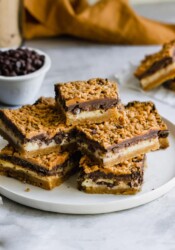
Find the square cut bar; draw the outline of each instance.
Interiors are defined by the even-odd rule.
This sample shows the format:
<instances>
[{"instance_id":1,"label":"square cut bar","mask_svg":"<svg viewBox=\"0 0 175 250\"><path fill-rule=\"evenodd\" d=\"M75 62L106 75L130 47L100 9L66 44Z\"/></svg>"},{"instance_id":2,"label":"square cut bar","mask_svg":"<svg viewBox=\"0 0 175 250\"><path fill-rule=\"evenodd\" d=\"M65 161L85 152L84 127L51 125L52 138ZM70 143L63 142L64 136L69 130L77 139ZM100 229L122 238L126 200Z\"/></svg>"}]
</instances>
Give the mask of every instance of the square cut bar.
<instances>
[{"instance_id":1,"label":"square cut bar","mask_svg":"<svg viewBox=\"0 0 175 250\"><path fill-rule=\"evenodd\" d=\"M64 123L63 118L61 114L56 107L54 98L47 98L41 97L35 104L31 105L26 105L18 109L14 110L8 109L0 110L0 133L5 139L22 153L31 154L46 153L44 152L60 148L63 145L67 145L73 142L74 138L74 130L72 126L68 126Z\"/></svg>"},{"instance_id":2,"label":"square cut bar","mask_svg":"<svg viewBox=\"0 0 175 250\"><path fill-rule=\"evenodd\" d=\"M142 60L140 65L136 70L134 74L139 80L141 85L144 90L150 90L158 86L171 79L175 78L175 41L171 41L171 42L164 44L161 50L158 52L151 55L146 56L144 60L143 61Z\"/></svg>"},{"instance_id":3,"label":"square cut bar","mask_svg":"<svg viewBox=\"0 0 175 250\"><path fill-rule=\"evenodd\" d=\"M116 82L109 81L108 79L94 78L96 79L91 79L87 81L79 81L71 82L60 84L56 84L55 86L56 100L58 105L61 109L64 115L66 120L66 124L70 125L71 124L73 125L85 123L99 123L103 122L107 120L116 120L119 124L123 124L124 120L124 108L120 101L119 97L118 88Z\"/></svg>"},{"instance_id":4,"label":"square cut bar","mask_svg":"<svg viewBox=\"0 0 175 250\"><path fill-rule=\"evenodd\" d=\"M115 122L106 122L99 124L92 124L77 126L78 133L77 134L77 140L80 148L83 152L91 157L99 164L105 167L111 166L119 163L139 155L144 154L150 151L168 147L168 130L166 124L163 122L154 105L152 102L131 102L125 107L126 111L126 123L122 126L117 125Z\"/></svg>"},{"instance_id":5,"label":"square cut bar","mask_svg":"<svg viewBox=\"0 0 175 250\"><path fill-rule=\"evenodd\" d=\"M96 164L90 160L87 156L83 156L80 161L80 171L78 179L78 189L88 193L111 194L134 194L141 190L142 185L143 181L144 168L145 164L145 155L141 155L131 159L122 163L116 164L108 168L104 168Z\"/></svg>"},{"instance_id":6,"label":"square cut bar","mask_svg":"<svg viewBox=\"0 0 175 250\"><path fill-rule=\"evenodd\" d=\"M70 176L77 171L78 167L78 160L75 155L71 155L67 152L62 153L57 150L51 152L44 155L40 155L30 156L22 155L14 150L13 146L7 145L0 153L0 175L3 175L14 178L21 181L25 183L31 184L42 188L50 190L64 182Z\"/></svg>"}]
</instances>

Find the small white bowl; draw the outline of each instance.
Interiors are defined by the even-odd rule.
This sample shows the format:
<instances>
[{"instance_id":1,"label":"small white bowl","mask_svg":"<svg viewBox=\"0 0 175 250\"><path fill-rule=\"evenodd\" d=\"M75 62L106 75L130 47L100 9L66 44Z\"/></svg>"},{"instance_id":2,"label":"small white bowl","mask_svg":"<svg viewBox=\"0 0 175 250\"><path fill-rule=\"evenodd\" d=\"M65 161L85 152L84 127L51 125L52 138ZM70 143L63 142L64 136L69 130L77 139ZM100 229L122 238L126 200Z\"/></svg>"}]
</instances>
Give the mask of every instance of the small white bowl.
<instances>
[{"instance_id":1,"label":"small white bowl","mask_svg":"<svg viewBox=\"0 0 175 250\"><path fill-rule=\"evenodd\" d=\"M32 48L28 48L29 50L33 50L37 52L38 54L46 56L45 57L45 61L43 66L35 72L20 76L0 76L0 102L5 104L17 106L15 105L23 105L31 103L34 99L41 86L45 76L48 70L50 69L51 65L51 60L49 56L45 53L44 52L37 49Z\"/></svg>"}]
</instances>

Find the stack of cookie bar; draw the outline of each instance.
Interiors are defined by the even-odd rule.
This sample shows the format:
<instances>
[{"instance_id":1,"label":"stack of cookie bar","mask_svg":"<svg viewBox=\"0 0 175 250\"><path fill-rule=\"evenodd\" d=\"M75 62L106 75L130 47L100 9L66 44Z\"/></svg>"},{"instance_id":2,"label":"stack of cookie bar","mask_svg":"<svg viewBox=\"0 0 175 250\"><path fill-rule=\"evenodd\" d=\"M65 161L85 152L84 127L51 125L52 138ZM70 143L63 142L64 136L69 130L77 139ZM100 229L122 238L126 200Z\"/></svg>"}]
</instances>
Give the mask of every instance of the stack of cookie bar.
<instances>
[{"instance_id":1,"label":"stack of cookie bar","mask_svg":"<svg viewBox=\"0 0 175 250\"><path fill-rule=\"evenodd\" d=\"M62 117L55 104L55 100L52 98L40 98L34 105L27 105L15 110L4 109L0 111L0 133L9 143L0 153L0 174L9 176L34 185L47 189L51 189L60 184L77 170L78 160L74 154L74 150L67 150L75 145L74 128L71 126L67 126L64 122ZM64 152L60 149L63 145L65 148Z\"/></svg>"},{"instance_id":2,"label":"stack of cookie bar","mask_svg":"<svg viewBox=\"0 0 175 250\"><path fill-rule=\"evenodd\" d=\"M83 154L79 164L80 166L80 172L78 180L79 189L87 192L94 193L130 194L135 193L140 190L143 181L143 177L145 162L145 153L150 151L168 147L168 130L157 111L153 103L149 102L132 102L124 107L121 103L116 83L105 79L93 79L86 82L73 82L55 86L56 97L56 101L65 118L66 124L75 124L77 133L76 135L78 147Z\"/></svg>"},{"instance_id":3,"label":"stack of cookie bar","mask_svg":"<svg viewBox=\"0 0 175 250\"><path fill-rule=\"evenodd\" d=\"M175 40L174 40L163 45L160 51L156 53L146 56L141 62L134 74L139 80L142 88L147 91L155 88L163 84L166 87L172 90L175 90Z\"/></svg>"},{"instance_id":4,"label":"stack of cookie bar","mask_svg":"<svg viewBox=\"0 0 175 250\"><path fill-rule=\"evenodd\" d=\"M58 84L55 85L55 100L52 98L40 98L34 105L27 105L15 110L6 109L0 111L0 134L10 143L0 153L0 174L12 177L31 184L47 189L51 189L59 185L67 178L79 170L78 183L78 188L86 192L93 193L134 194L140 190L143 182L144 167L145 165L145 153L155 150L168 147L168 132L166 124L163 122L153 103L149 102L132 102L125 106L121 102L118 91L117 84L107 79L96 78L85 81L80 81Z\"/></svg>"}]
</instances>

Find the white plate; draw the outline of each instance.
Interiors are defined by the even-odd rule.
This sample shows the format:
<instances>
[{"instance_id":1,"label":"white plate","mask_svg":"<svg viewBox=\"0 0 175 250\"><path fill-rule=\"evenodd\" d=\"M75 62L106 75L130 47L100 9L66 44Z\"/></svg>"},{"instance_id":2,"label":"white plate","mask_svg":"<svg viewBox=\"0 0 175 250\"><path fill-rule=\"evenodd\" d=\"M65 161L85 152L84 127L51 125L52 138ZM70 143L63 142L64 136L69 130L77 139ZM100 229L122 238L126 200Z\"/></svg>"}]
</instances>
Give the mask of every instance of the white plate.
<instances>
[{"instance_id":1,"label":"white plate","mask_svg":"<svg viewBox=\"0 0 175 250\"><path fill-rule=\"evenodd\" d=\"M169 141L170 139L170 148L147 154L147 164L148 166L145 172L144 184L141 192L135 195L131 196L104 195L88 194L78 191L76 187L76 178L73 177L65 183L51 191L47 191L30 185L24 184L16 180L4 176L0 176L0 193L10 199L24 205L43 210L63 213L78 214L94 214L105 213L123 210L139 206L154 200L166 193L175 186L175 159L174 155L175 149L175 126L169 121L165 120L169 128L170 132ZM2 138L0 141L0 146L4 146L5 142ZM30 188L30 192L25 192L25 188Z\"/></svg>"}]
</instances>

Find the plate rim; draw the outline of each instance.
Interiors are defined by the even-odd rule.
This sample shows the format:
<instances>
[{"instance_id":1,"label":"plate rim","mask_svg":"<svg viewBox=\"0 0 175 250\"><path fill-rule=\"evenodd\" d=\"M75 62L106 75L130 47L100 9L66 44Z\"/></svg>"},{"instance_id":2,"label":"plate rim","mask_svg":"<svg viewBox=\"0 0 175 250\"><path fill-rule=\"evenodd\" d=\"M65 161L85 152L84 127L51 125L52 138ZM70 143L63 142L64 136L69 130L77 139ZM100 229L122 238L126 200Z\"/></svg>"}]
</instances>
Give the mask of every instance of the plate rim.
<instances>
[{"instance_id":1,"label":"plate rim","mask_svg":"<svg viewBox=\"0 0 175 250\"><path fill-rule=\"evenodd\" d=\"M0 193L6 197L18 203L32 208L39 209L45 211L58 213L77 214L97 214L115 212L123 210L131 209L148 203L155 200L168 192L175 187L175 176L164 184L155 189L142 194L137 196L137 194L132 196L127 195L128 199L120 200L105 201L97 203L93 202L87 204L83 203L81 204L77 203L73 204L72 203L56 202L51 202L44 200L40 199L38 200L35 196L34 198L28 197L24 194L19 194L14 191L9 190L8 188L4 187L0 184ZM175 129L175 124L174 124L166 118L162 117L164 121ZM0 178L9 178L4 176L0 176ZM45 209L42 205L46 205ZM49 189L44 191L49 192ZM48 210L48 206L50 207ZM129 203L129 205L126 204ZM89 194L92 195L94 194ZM101 195L103 194L98 194ZM85 207L85 212L84 210Z\"/></svg>"}]
</instances>

